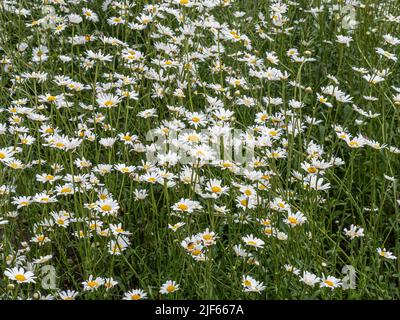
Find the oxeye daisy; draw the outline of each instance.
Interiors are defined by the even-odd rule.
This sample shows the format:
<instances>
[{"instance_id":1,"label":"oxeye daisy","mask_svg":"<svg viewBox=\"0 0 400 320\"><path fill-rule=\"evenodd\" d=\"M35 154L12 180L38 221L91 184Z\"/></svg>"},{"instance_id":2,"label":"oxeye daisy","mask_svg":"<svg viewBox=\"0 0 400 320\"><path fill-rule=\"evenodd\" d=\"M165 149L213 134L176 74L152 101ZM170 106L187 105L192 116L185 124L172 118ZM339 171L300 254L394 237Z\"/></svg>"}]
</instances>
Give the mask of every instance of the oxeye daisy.
<instances>
[{"instance_id":1,"label":"oxeye daisy","mask_svg":"<svg viewBox=\"0 0 400 320\"><path fill-rule=\"evenodd\" d=\"M395 61L397 61L397 57L396 55L385 50L381 48L376 48L376 51L379 55L383 56L388 59Z\"/></svg>"},{"instance_id":2,"label":"oxeye daisy","mask_svg":"<svg viewBox=\"0 0 400 320\"><path fill-rule=\"evenodd\" d=\"M96 202L97 208L96 206L97 211L103 215L115 215L118 211L120 207L119 206L118 202L112 199L106 199L104 200L100 200Z\"/></svg>"},{"instance_id":3,"label":"oxeye daisy","mask_svg":"<svg viewBox=\"0 0 400 320\"><path fill-rule=\"evenodd\" d=\"M170 294L175 292L180 289L179 288L180 285L176 283L176 282L172 280L168 280L162 285L159 292L162 294Z\"/></svg>"},{"instance_id":4,"label":"oxeye daisy","mask_svg":"<svg viewBox=\"0 0 400 320\"><path fill-rule=\"evenodd\" d=\"M207 122L206 116L204 114L197 112L188 112L186 116L189 123L195 127L196 128L200 126L201 127L205 126Z\"/></svg>"},{"instance_id":5,"label":"oxeye daisy","mask_svg":"<svg viewBox=\"0 0 400 320\"><path fill-rule=\"evenodd\" d=\"M210 246L215 244L218 237L215 233L216 232L211 231L210 232L208 228L206 230L198 235L202 240L205 246Z\"/></svg>"},{"instance_id":6,"label":"oxeye daisy","mask_svg":"<svg viewBox=\"0 0 400 320\"><path fill-rule=\"evenodd\" d=\"M80 294L76 291L72 290L64 290L66 291L61 291L59 292L59 296L61 300L75 300L75 298Z\"/></svg>"},{"instance_id":7,"label":"oxeye daisy","mask_svg":"<svg viewBox=\"0 0 400 320\"><path fill-rule=\"evenodd\" d=\"M6 276L11 280L15 281L18 283L35 283L35 277L34 273L30 271L26 271L22 268L14 267L15 268L10 268L5 270L4 275Z\"/></svg>"},{"instance_id":8,"label":"oxeye daisy","mask_svg":"<svg viewBox=\"0 0 400 320\"><path fill-rule=\"evenodd\" d=\"M302 213L298 211L299 212L293 213L289 212L287 217L288 218L283 221L291 227L293 227L304 224L306 222L307 218Z\"/></svg>"},{"instance_id":9,"label":"oxeye daisy","mask_svg":"<svg viewBox=\"0 0 400 320\"><path fill-rule=\"evenodd\" d=\"M332 290L335 288L339 287L342 285L341 280L336 278L332 276L327 276L329 277L324 277L321 279L320 286L321 288L324 287L330 288Z\"/></svg>"},{"instance_id":10,"label":"oxeye daisy","mask_svg":"<svg viewBox=\"0 0 400 320\"><path fill-rule=\"evenodd\" d=\"M12 201L12 204L16 205L18 210L19 209L25 207L26 207L32 203L32 197L28 196L29 197L22 196L20 197L14 197Z\"/></svg>"},{"instance_id":11,"label":"oxeye daisy","mask_svg":"<svg viewBox=\"0 0 400 320\"><path fill-rule=\"evenodd\" d=\"M144 189L137 189L133 191L135 198L136 201L141 200L142 200L146 199L148 195L148 191Z\"/></svg>"},{"instance_id":12,"label":"oxeye daisy","mask_svg":"<svg viewBox=\"0 0 400 320\"><path fill-rule=\"evenodd\" d=\"M49 174L44 173L44 174L39 175L38 173L36 176L36 180L43 183L49 182L48 183L52 184L56 181L62 178L61 176Z\"/></svg>"},{"instance_id":13,"label":"oxeye daisy","mask_svg":"<svg viewBox=\"0 0 400 320\"><path fill-rule=\"evenodd\" d=\"M314 274L311 273L307 271L304 271L302 276L300 276L300 281L309 286L313 287L316 285L314 284L320 283L321 279Z\"/></svg>"},{"instance_id":14,"label":"oxeye daisy","mask_svg":"<svg viewBox=\"0 0 400 320\"><path fill-rule=\"evenodd\" d=\"M261 293L266 288L263 284L263 283L256 280L250 276L243 276L242 279L242 283L245 292L256 292Z\"/></svg>"},{"instance_id":15,"label":"oxeye daisy","mask_svg":"<svg viewBox=\"0 0 400 320\"><path fill-rule=\"evenodd\" d=\"M222 195L227 193L229 191L229 187L225 186L222 186L222 180L212 179L207 183L207 187L206 190L210 193L212 197L216 197L216 198Z\"/></svg>"},{"instance_id":16,"label":"oxeye daisy","mask_svg":"<svg viewBox=\"0 0 400 320\"><path fill-rule=\"evenodd\" d=\"M392 260L394 260L398 258L391 253L393 252L388 251L384 248L378 248L376 249L379 255L380 256L387 259Z\"/></svg>"},{"instance_id":17,"label":"oxeye daisy","mask_svg":"<svg viewBox=\"0 0 400 320\"><path fill-rule=\"evenodd\" d=\"M112 278L105 278L104 281L104 287L105 287L107 291L111 289L117 285L118 283L119 282L115 280L111 277Z\"/></svg>"},{"instance_id":18,"label":"oxeye daisy","mask_svg":"<svg viewBox=\"0 0 400 320\"><path fill-rule=\"evenodd\" d=\"M180 228L186 224L187 223L181 222L179 222L173 225L169 224L168 223L168 228L175 232Z\"/></svg>"},{"instance_id":19,"label":"oxeye daisy","mask_svg":"<svg viewBox=\"0 0 400 320\"><path fill-rule=\"evenodd\" d=\"M148 294L141 289L132 289L132 290L125 292L123 298L121 299L126 300L137 300L146 299L147 295Z\"/></svg>"},{"instance_id":20,"label":"oxeye daisy","mask_svg":"<svg viewBox=\"0 0 400 320\"><path fill-rule=\"evenodd\" d=\"M192 213L193 211L201 209L202 207L199 203L199 202L186 199L182 198L181 200L174 204L171 208L175 211L185 213Z\"/></svg>"},{"instance_id":21,"label":"oxeye daisy","mask_svg":"<svg viewBox=\"0 0 400 320\"><path fill-rule=\"evenodd\" d=\"M106 94L102 93L98 95L96 100L99 105L99 107L107 108L111 108L115 107L121 102L121 98L117 96L110 94Z\"/></svg>"},{"instance_id":22,"label":"oxeye daisy","mask_svg":"<svg viewBox=\"0 0 400 320\"><path fill-rule=\"evenodd\" d=\"M108 250L109 254L114 255L119 255L129 247L130 242L127 237L122 236L118 236L116 240L111 240L108 245Z\"/></svg>"},{"instance_id":23,"label":"oxeye daisy","mask_svg":"<svg viewBox=\"0 0 400 320\"><path fill-rule=\"evenodd\" d=\"M97 52L91 51L93 50L88 50L86 53L88 59L95 60L103 62L110 62L112 59L113 58L112 55L106 54L105 54L100 50Z\"/></svg>"},{"instance_id":24,"label":"oxeye daisy","mask_svg":"<svg viewBox=\"0 0 400 320\"><path fill-rule=\"evenodd\" d=\"M96 290L103 285L105 281L104 279L100 277L94 278L93 274L92 276L91 274L88 279L88 280L82 282L83 287L84 291L94 291Z\"/></svg>"},{"instance_id":25,"label":"oxeye daisy","mask_svg":"<svg viewBox=\"0 0 400 320\"><path fill-rule=\"evenodd\" d=\"M41 246L48 242L52 242L50 241L52 240L45 235L41 233L37 234L31 238L30 242L32 242L38 244L40 246Z\"/></svg>"},{"instance_id":26,"label":"oxeye daisy","mask_svg":"<svg viewBox=\"0 0 400 320\"><path fill-rule=\"evenodd\" d=\"M97 22L99 20L97 14L90 9L86 8L83 8L82 11L84 17L89 20L93 22Z\"/></svg>"},{"instance_id":27,"label":"oxeye daisy","mask_svg":"<svg viewBox=\"0 0 400 320\"><path fill-rule=\"evenodd\" d=\"M57 193L57 195L69 195L74 193L74 188L73 184L67 184L63 185L58 185L55 189L55 190Z\"/></svg>"},{"instance_id":28,"label":"oxeye daisy","mask_svg":"<svg viewBox=\"0 0 400 320\"><path fill-rule=\"evenodd\" d=\"M159 173L157 172L150 172L141 176L140 180L147 182L151 184L153 184L157 183L162 182L162 179Z\"/></svg>"},{"instance_id":29,"label":"oxeye daisy","mask_svg":"<svg viewBox=\"0 0 400 320\"><path fill-rule=\"evenodd\" d=\"M117 223L119 224L111 224L109 225L112 233L116 236L117 236L121 234L125 235L129 235L131 234L130 232L123 229L121 223Z\"/></svg>"},{"instance_id":30,"label":"oxeye daisy","mask_svg":"<svg viewBox=\"0 0 400 320\"><path fill-rule=\"evenodd\" d=\"M287 272L290 272L296 275L299 275L300 274L300 270L296 268L289 264L285 264L284 267Z\"/></svg>"},{"instance_id":31,"label":"oxeye daisy","mask_svg":"<svg viewBox=\"0 0 400 320\"><path fill-rule=\"evenodd\" d=\"M0 149L0 162L4 162L8 160L12 159L12 158L15 153L12 149L13 148L4 148Z\"/></svg>"},{"instance_id":32,"label":"oxeye daisy","mask_svg":"<svg viewBox=\"0 0 400 320\"><path fill-rule=\"evenodd\" d=\"M115 25L124 24L125 22L125 20L121 17L109 17L111 18L107 19L107 23L111 25Z\"/></svg>"},{"instance_id":33,"label":"oxeye daisy","mask_svg":"<svg viewBox=\"0 0 400 320\"><path fill-rule=\"evenodd\" d=\"M263 248L264 244L265 244L263 240L260 239L255 237L252 234L242 237L242 239L247 246L249 246L257 248Z\"/></svg>"},{"instance_id":34,"label":"oxeye daisy","mask_svg":"<svg viewBox=\"0 0 400 320\"><path fill-rule=\"evenodd\" d=\"M124 164L116 164L115 166L115 170L120 172L123 173L128 174L132 173L135 169L135 167L133 166L128 166Z\"/></svg>"},{"instance_id":35,"label":"oxeye daisy","mask_svg":"<svg viewBox=\"0 0 400 320\"><path fill-rule=\"evenodd\" d=\"M356 226L353 224L348 228L350 229L344 228L344 230L343 231L345 235L349 237L351 240L355 238L362 237L364 236L364 228L358 227L360 226Z\"/></svg>"},{"instance_id":36,"label":"oxeye daisy","mask_svg":"<svg viewBox=\"0 0 400 320\"><path fill-rule=\"evenodd\" d=\"M352 37L348 36L340 35L335 36L337 37L336 43L337 41L339 44L343 44L347 46L348 47L349 47L351 42L353 41Z\"/></svg>"}]
</instances>

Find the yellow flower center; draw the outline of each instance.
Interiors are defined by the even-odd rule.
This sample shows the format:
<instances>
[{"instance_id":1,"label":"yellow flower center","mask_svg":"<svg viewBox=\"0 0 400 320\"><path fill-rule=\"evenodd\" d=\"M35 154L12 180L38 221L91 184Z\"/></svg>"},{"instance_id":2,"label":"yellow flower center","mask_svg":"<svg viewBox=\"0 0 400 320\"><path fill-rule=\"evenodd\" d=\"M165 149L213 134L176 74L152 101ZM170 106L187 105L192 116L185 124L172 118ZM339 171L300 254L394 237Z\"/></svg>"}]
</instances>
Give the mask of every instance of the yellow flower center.
<instances>
[{"instance_id":1,"label":"yellow flower center","mask_svg":"<svg viewBox=\"0 0 400 320\"><path fill-rule=\"evenodd\" d=\"M248 189L244 191L244 194L247 196L251 196L252 195L252 191Z\"/></svg>"},{"instance_id":2,"label":"yellow flower center","mask_svg":"<svg viewBox=\"0 0 400 320\"><path fill-rule=\"evenodd\" d=\"M102 205L101 208L103 211L108 211L106 212L111 211L112 207L108 204L104 204L106 205Z\"/></svg>"},{"instance_id":3,"label":"yellow flower center","mask_svg":"<svg viewBox=\"0 0 400 320\"><path fill-rule=\"evenodd\" d=\"M90 287L93 288L98 286L98 283L95 281L90 281L86 284Z\"/></svg>"},{"instance_id":4,"label":"yellow flower center","mask_svg":"<svg viewBox=\"0 0 400 320\"><path fill-rule=\"evenodd\" d=\"M204 236L203 234L203 239L207 241L209 241L213 239L213 236L210 234L205 234Z\"/></svg>"},{"instance_id":5,"label":"yellow flower center","mask_svg":"<svg viewBox=\"0 0 400 320\"><path fill-rule=\"evenodd\" d=\"M220 193L222 190L222 188L218 186L214 186L211 188L212 192L216 193Z\"/></svg>"},{"instance_id":6,"label":"yellow flower center","mask_svg":"<svg viewBox=\"0 0 400 320\"><path fill-rule=\"evenodd\" d=\"M28 279L24 276L26 275L21 274L17 274L16 276L15 274L15 279L18 281L22 282L27 280Z\"/></svg>"},{"instance_id":7,"label":"yellow flower center","mask_svg":"<svg viewBox=\"0 0 400 320\"><path fill-rule=\"evenodd\" d=\"M192 255L197 256L201 254L202 253L200 249L195 249L197 250L193 250L191 253Z\"/></svg>"},{"instance_id":8,"label":"yellow flower center","mask_svg":"<svg viewBox=\"0 0 400 320\"><path fill-rule=\"evenodd\" d=\"M72 191L73 190L69 187L65 187L61 189L61 193L67 193Z\"/></svg>"},{"instance_id":9,"label":"yellow flower center","mask_svg":"<svg viewBox=\"0 0 400 320\"><path fill-rule=\"evenodd\" d=\"M175 290L175 286L173 285L169 285L168 287L167 285L166 291L169 293L173 292Z\"/></svg>"},{"instance_id":10,"label":"yellow flower center","mask_svg":"<svg viewBox=\"0 0 400 320\"><path fill-rule=\"evenodd\" d=\"M131 299L134 300L139 300L141 298L140 294L133 294L132 296L131 294Z\"/></svg>"},{"instance_id":11,"label":"yellow flower center","mask_svg":"<svg viewBox=\"0 0 400 320\"><path fill-rule=\"evenodd\" d=\"M272 229L270 228L265 228L264 231L264 233L269 235L272 234Z\"/></svg>"},{"instance_id":12,"label":"yellow flower center","mask_svg":"<svg viewBox=\"0 0 400 320\"><path fill-rule=\"evenodd\" d=\"M314 167L310 167L307 169L309 173L316 173L317 169Z\"/></svg>"},{"instance_id":13,"label":"yellow flower center","mask_svg":"<svg viewBox=\"0 0 400 320\"><path fill-rule=\"evenodd\" d=\"M293 217L288 217L288 221L293 224L297 224L297 220L298 222L297 218Z\"/></svg>"},{"instance_id":14,"label":"yellow flower center","mask_svg":"<svg viewBox=\"0 0 400 320\"><path fill-rule=\"evenodd\" d=\"M325 280L324 283L328 285L329 287L333 287L334 285L334 283L333 282L329 280Z\"/></svg>"},{"instance_id":15,"label":"yellow flower center","mask_svg":"<svg viewBox=\"0 0 400 320\"><path fill-rule=\"evenodd\" d=\"M251 282L248 280L244 280L243 283L245 286L250 287L251 286Z\"/></svg>"},{"instance_id":16,"label":"yellow flower center","mask_svg":"<svg viewBox=\"0 0 400 320\"><path fill-rule=\"evenodd\" d=\"M127 141L131 141L132 139L132 137L128 135L124 135L123 138L123 140Z\"/></svg>"},{"instance_id":17,"label":"yellow flower center","mask_svg":"<svg viewBox=\"0 0 400 320\"><path fill-rule=\"evenodd\" d=\"M185 204L184 203L180 203L179 205L178 203L178 208L183 211L187 211L189 207Z\"/></svg>"},{"instance_id":18,"label":"yellow flower center","mask_svg":"<svg viewBox=\"0 0 400 320\"><path fill-rule=\"evenodd\" d=\"M104 102L104 105L107 107L111 107L113 104L114 103L110 100L108 100Z\"/></svg>"},{"instance_id":19,"label":"yellow flower center","mask_svg":"<svg viewBox=\"0 0 400 320\"><path fill-rule=\"evenodd\" d=\"M356 141L352 141L349 143L351 147L359 147L359 143Z\"/></svg>"},{"instance_id":20,"label":"yellow flower center","mask_svg":"<svg viewBox=\"0 0 400 320\"><path fill-rule=\"evenodd\" d=\"M196 135L189 135L188 138L189 141L193 142L197 142L199 141L199 137Z\"/></svg>"}]
</instances>

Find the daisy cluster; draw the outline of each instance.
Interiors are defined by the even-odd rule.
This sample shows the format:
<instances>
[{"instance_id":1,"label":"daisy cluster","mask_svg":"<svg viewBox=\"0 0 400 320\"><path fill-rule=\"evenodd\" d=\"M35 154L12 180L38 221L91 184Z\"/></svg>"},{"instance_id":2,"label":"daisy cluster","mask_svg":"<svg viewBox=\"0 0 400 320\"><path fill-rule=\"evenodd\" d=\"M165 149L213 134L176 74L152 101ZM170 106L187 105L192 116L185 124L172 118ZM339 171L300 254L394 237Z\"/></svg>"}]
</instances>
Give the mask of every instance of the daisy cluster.
<instances>
[{"instance_id":1,"label":"daisy cluster","mask_svg":"<svg viewBox=\"0 0 400 320\"><path fill-rule=\"evenodd\" d=\"M349 282L341 268L351 265L357 276L359 297L377 297L384 291L391 298L396 286L396 261L400 249L399 234L399 130L400 83L399 79L400 11L396 1L305 1L175 0L142 1L36 0L26 1L4 0L0 5L0 209L1 299L96 299L193 298L343 298L354 293L342 284ZM44 286L46 265L55 268L50 286ZM159 140L151 139L149 133L155 134Z\"/></svg>"}]
</instances>

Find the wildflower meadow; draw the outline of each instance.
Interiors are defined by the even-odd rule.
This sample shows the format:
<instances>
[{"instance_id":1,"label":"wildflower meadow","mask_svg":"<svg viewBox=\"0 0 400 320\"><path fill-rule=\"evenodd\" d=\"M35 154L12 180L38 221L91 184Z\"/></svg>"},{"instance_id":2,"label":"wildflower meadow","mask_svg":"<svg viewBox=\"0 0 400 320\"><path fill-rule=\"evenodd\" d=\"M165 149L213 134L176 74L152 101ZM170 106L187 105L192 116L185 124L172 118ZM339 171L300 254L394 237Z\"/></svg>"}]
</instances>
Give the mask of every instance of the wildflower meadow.
<instances>
[{"instance_id":1,"label":"wildflower meadow","mask_svg":"<svg viewBox=\"0 0 400 320\"><path fill-rule=\"evenodd\" d=\"M394 0L0 0L0 300L169 300L204 299L265 300L400 299L400 64L400 2Z\"/></svg>"}]
</instances>

